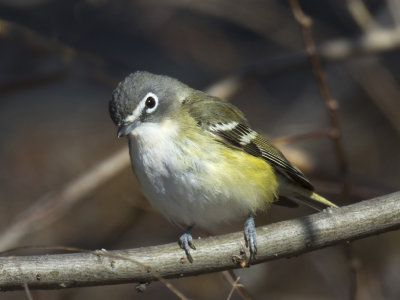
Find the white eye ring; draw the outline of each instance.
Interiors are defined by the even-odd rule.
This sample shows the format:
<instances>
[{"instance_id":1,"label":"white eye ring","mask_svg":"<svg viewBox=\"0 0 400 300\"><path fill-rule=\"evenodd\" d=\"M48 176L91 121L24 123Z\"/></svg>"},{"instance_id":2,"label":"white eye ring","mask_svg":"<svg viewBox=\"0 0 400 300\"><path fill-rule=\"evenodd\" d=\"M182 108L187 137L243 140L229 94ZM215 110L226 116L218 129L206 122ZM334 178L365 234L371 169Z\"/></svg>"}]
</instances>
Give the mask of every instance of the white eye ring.
<instances>
[{"instance_id":1,"label":"white eye ring","mask_svg":"<svg viewBox=\"0 0 400 300\"><path fill-rule=\"evenodd\" d=\"M143 104L146 110L146 113L151 113L155 111L158 106L159 100L157 96L153 93L149 92L143 99Z\"/></svg>"}]
</instances>

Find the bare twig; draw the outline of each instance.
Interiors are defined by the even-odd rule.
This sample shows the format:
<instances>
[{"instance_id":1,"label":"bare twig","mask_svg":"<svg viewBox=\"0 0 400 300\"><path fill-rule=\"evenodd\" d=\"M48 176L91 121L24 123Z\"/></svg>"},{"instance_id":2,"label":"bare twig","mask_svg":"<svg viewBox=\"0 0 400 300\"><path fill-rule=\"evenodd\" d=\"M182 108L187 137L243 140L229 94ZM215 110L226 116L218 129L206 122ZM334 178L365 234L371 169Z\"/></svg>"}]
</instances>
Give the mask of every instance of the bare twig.
<instances>
[{"instance_id":1,"label":"bare twig","mask_svg":"<svg viewBox=\"0 0 400 300\"><path fill-rule=\"evenodd\" d=\"M225 99L229 99L233 95L242 87L244 82L243 77L245 76L241 76L236 75L232 76L229 76L211 85L207 88L206 92L212 95Z\"/></svg>"},{"instance_id":2,"label":"bare twig","mask_svg":"<svg viewBox=\"0 0 400 300\"><path fill-rule=\"evenodd\" d=\"M233 270L229 270L221 272L221 274L223 278L231 287L232 288L231 290L232 294L234 290L236 290L239 296L244 300L251 300L252 298L248 292L242 284L238 285L235 286L235 282L236 284L239 280L239 279L238 275L237 277Z\"/></svg>"},{"instance_id":3,"label":"bare twig","mask_svg":"<svg viewBox=\"0 0 400 300\"><path fill-rule=\"evenodd\" d=\"M338 61L362 55L371 55L400 48L400 28L395 28L393 29L378 29L370 31L358 38L354 39L336 39L325 43L318 47L318 54L324 62L333 61Z\"/></svg>"},{"instance_id":4,"label":"bare twig","mask_svg":"<svg viewBox=\"0 0 400 300\"><path fill-rule=\"evenodd\" d=\"M377 59L369 59L368 61L364 60L361 62L353 62L346 65L351 75L354 79L368 95L373 102L380 110L400 136L400 90L399 85L395 78L394 74L389 70Z\"/></svg>"},{"instance_id":5,"label":"bare twig","mask_svg":"<svg viewBox=\"0 0 400 300\"><path fill-rule=\"evenodd\" d=\"M329 117L331 130L335 133L332 139L334 143L335 150L340 170L343 187L343 191L345 195L349 195L348 174L348 164L343 145L339 121L336 111L338 106L337 102L332 97L330 91L326 82L324 73L321 66L314 41L312 37L311 30L312 20L304 14L297 0L288 0L294 16L300 26L308 57L311 64L314 75L319 87L322 97L325 102Z\"/></svg>"},{"instance_id":6,"label":"bare twig","mask_svg":"<svg viewBox=\"0 0 400 300\"><path fill-rule=\"evenodd\" d=\"M76 57L77 53L75 49L67 45L62 44L58 42L50 40L36 32L22 25L2 19L0 19L0 38L13 39L20 42L23 42L30 47L34 49L51 53L59 57L61 61L65 63L69 63Z\"/></svg>"},{"instance_id":7,"label":"bare twig","mask_svg":"<svg viewBox=\"0 0 400 300\"><path fill-rule=\"evenodd\" d=\"M192 253L195 263L188 263L182 250L174 243L159 246L106 252L105 256L82 253L36 256L0 257L1 278L0 276L0 290L19 290L25 282L32 289L55 289L71 287L153 281L157 279L149 270L136 263L127 263L130 258L149 268L164 278L176 278L201 274L236 268L240 268L248 259L247 249L243 249L243 236L242 231L226 235L201 239L196 241L197 250ZM317 214L265 226L257 229L259 245L255 263L286 257L296 256L302 253L325 247L345 241L349 241L400 228L400 192L391 194L345 207L326 210ZM109 252L114 257L106 257Z\"/></svg>"},{"instance_id":8,"label":"bare twig","mask_svg":"<svg viewBox=\"0 0 400 300\"><path fill-rule=\"evenodd\" d=\"M239 287L243 286L243 285L238 283L240 279L240 277L237 277L235 281L232 283L232 287L229 294L228 295L227 300L230 300L235 290Z\"/></svg>"},{"instance_id":9,"label":"bare twig","mask_svg":"<svg viewBox=\"0 0 400 300\"><path fill-rule=\"evenodd\" d=\"M400 102L397 100L400 99L400 89L395 77L390 70L385 67L378 58L372 57L371 59L358 61L351 61L346 64L347 68L350 72L351 76L355 79L370 97L370 98L394 127L396 131L400 134ZM375 31L374 27L364 27L361 21L357 21L359 17L358 10L349 10L353 18L358 24L360 28L364 31L366 36ZM389 1L388 6L392 8L391 11L395 20L399 13L395 8L400 8L398 1ZM364 3L360 0L353 0L349 2L355 2L365 10L365 14L370 14ZM399 25L396 21L396 27L392 31L399 31Z\"/></svg>"},{"instance_id":10,"label":"bare twig","mask_svg":"<svg viewBox=\"0 0 400 300\"><path fill-rule=\"evenodd\" d=\"M28 286L25 282L23 285L24 291L25 289L25 293L26 295L28 300L33 300L33 298Z\"/></svg>"},{"instance_id":11,"label":"bare twig","mask_svg":"<svg viewBox=\"0 0 400 300\"><path fill-rule=\"evenodd\" d=\"M378 28L378 26L368 9L363 1L364 0L347 0L346 3L349 11L353 17L354 21L358 24L359 27L366 31L374 28Z\"/></svg>"},{"instance_id":12,"label":"bare twig","mask_svg":"<svg viewBox=\"0 0 400 300\"><path fill-rule=\"evenodd\" d=\"M395 27L399 28L400 26L400 2L397 0L387 0L388 9L390 12L393 18Z\"/></svg>"},{"instance_id":13,"label":"bare twig","mask_svg":"<svg viewBox=\"0 0 400 300\"><path fill-rule=\"evenodd\" d=\"M83 53L74 48L59 41L52 40L29 28L19 24L0 19L0 38L12 40L23 43L28 47L53 54L66 64L78 58L91 62L96 66L96 71L91 74L97 80L108 86L116 86L116 81L103 71L103 66L107 63L97 56L89 53ZM400 28L386 29L373 30L358 38L346 39L336 39L325 43L318 47L318 54L323 62L332 62L345 60L354 56L374 54L399 48L400 44ZM209 92L224 98L228 98L242 86L244 78L256 75L274 74L278 72L290 70L298 66L304 66L306 62L302 52L297 53L289 53L279 56L266 59L247 66L236 74L225 78L209 88ZM6 83L2 85L0 91L5 91L18 90L22 87L40 82L34 78L32 79L26 79L20 82Z\"/></svg>"},{"instance_id":14,"label":"bare twig","mask_svg":"<svg viewBox=\"0 0 400 300\"><path fill-rule=\"evenodd\" d=\"M272 139L272 142L276 145L284 145L289 144L308 139L313 139L326 137L331 138L334 136L334 131L330 129L324 129L326 130L321 130L309 132L308 133L292 135L279 137L279 138Z\"/></svg>"},{"instance_id":15,"label":"bare twig","mask_svg":"<svg viewBox=\"0 0 400 300\"><path fill-rule=\"evenodd\" d=\"M112 86L115 86L117 82L107 74L104 71L105 62L102 58L91 53L82 52L69 45L49 38L23 25L8 21L0 18L0 39L14 40L22 43L28 47L37 51L48 53L56 57L66 65L78 59L83 59L87 62L92 63L90 64L96 68L90 68L91 76L105 84ZM35 83L35 79L30 79L30 84ZM7 90L7 86L2 88Z\"/></svg>"},{"instance_id":16,"label":"bare twig","mask_svg":"<svg viewBox=\"0 0 400 300\"><path fill-rule=\"evenodd\" d=\"M0 234L0 251L12 247L27 234L33 231L42 228L64 213L80 199L117 174L124 168L129 165L129 157L127 149L123 148L82 175L69 182L59 191L54 194L43 197L37 201L20 215L15 222L8 227L4 232Z\"/></svg>"},{"instance_id":17,"label":"bare twig","mask_svg":"<svg viewBox=\"0 0 400 300\"><path fill-rule=\"evenodd\" d=\"M0 82L0 93L4 94L5 93L18 91L22 88L30 87L35 86L41 84L41 85L46 84L52 83L66 78L68 73L64 71L56 72L49 73L39 74L33 77L23 78L23 79L6 82Z\"/></svg>"},{"instance_id":18,"label":"bare twig","mask_svg":"<svg viewBox=\"0 0 400 300\"><path fill-rule=\"evenodd\" d=\"M350 195L350 188L348 179L348 164L343 145L342 138L338 116L336 112L338 105L336 101L332 97L328 86L326 82L324 73L322 69L320 61L316 51L315 43L312 36L311 29L312 19L304 14L297 0L288 0L292 10L294 17L300 26L308 58L312 67L313 73L316 80L327 109L330 123L330 127L333 133L332 137L340 172L340 176L342 184L342 193L345 198ZM352 294L355 285L351 283L351 294L353 299L354 292ZM351 272L351 278L355 278L355 273ZM350 249L347 249L346 254L351 254ZM347 255L348 260L351 261L351 257ZM355 271L352 268L351 271Z\"/></svg>"},{"instance_id":19,"label":"bare twig","mask_svg":"<svg viewBox=\"0 0 400 300\"><path fill-rule=\"evenodd\" d=\"M347 60L354 57L367 56L393 50L400 47L400 27L393 29L383 29L371 31L357 38L349 39L335 39L324 43L317 48L317 53L323 63L327 63ZM235 74L224 78L209 87L206 91L211 94L225 99L229 98L240 89L248 78L262 76L275 75L280 72L286 72L297 67L302 67L307 65L307 61L304 56L304 52L296 52L294 53L286 53L255 62L246 66Z\"/></svg>"}]
</instances>

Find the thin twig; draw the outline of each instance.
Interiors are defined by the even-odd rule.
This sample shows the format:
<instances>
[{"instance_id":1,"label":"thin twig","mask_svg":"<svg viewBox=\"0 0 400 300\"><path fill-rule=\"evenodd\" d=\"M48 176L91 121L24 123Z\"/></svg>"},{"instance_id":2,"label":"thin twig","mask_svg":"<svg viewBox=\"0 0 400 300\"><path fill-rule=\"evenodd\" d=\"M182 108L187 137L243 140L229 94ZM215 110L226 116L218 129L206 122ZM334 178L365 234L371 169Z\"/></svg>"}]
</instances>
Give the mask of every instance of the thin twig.
<instances>
[{"instance_id":1,"label":"thin twig","mask_svg":"<svg viewBox=\"0 0 400 300\"><path fill-rule=\"evenodd\" d=\"M123 148L92 168L82 175L74 179L57 192L51 195L46 195L35 201L33 205L23 212L5 231L0 234L0 251L9 248L14 247L18 241L34 230L39 230L61 216L80 199L120 172L129 165L129 157L127 149Z\"/></svg>"},{"instance_id":2,"label":"thin twig","mask_svg":"<svg viewBox=\"0 0 400 300\"><path fill-rule=\"evenodd\" d=\"M329 88L326 82L324 72L323 72L319 58L317 54L315 43L312 36L311 29L312 22L311 18L305 15L300 6L297 0L289 0L292 12L301 29L303 40L305 45L308 58L312 67L313 73L328 112L330 127L334 134L332 138L339 167L342 186L342 193L345 199L350 195L350 191L347 158L344 149L342 139L342 134L340 128L339 119L336 111L338 107L337 101L332 98ZM355 290L355 285L351 283L351 290L350 292L353 299L353 290ZM347 257L350 262L352 258L348 256L350 253L350 249L346 251ZM350 273L352 279L355 279L355 272Z\"/></svg>"},{"instance_id":3,"label":"thin twig","mask_svg":"<svg viewBox=\"0 0 400 300\"><path fill-rule=\"evenodd\" d=\"M395 27L400 28L400 2L397 0L386 0L388 8L388 9L390 12L394 22Z\"/></svg>"},{"instance_id":4,"label":"thin twig","mask_svg":"<svg viewBox=\"0 0 400 300\"><path fill-rule=\"evenodd\" d=\"M0 18L0 39L15 40L24 44L29 48L41 51L53 55L66 65L68 65L78 59L82 59L90 63L91 67L89 70L92 77L108 85L115 86L116 84L115 80L104 71L105 62L101 57L91 53L82 52L71 46L66 44L49 38L23 25Z\"/></svg>"},{"instance_id":5,"label":"thin twig","mask_svg":"<svg viewBox=\"0 0 400 300\"><path fill-rule=\"evenodd\" d=\"M67 44L57 41L57 42L23 25L0 19L0 38L15 40L24 44L28 47L41 50L42 51L54 55L67 64L78 58L95 65L96 71L91 70L91 75L100 82L108 86L115 86L116 82L111 76L104 71L104 66L106 62L96 55L89 53L83 53ZM322 44L318 49L318 55L324 63L342 61L356 56L365 55L370 55L392 50L400 47L400 28L388 29L383 29L371 31L357 38L347 39L335 39ZM209 92L218 95L223 98L228 98L243 85L243 79L254 76L263 76L294 69L299 66L305 66L306 61L302 52L297 53L288 53L263 60L246 66L236 74L225 78L210 87ZM10 84L3 84L1 89L6 91L17 90L27 86L26 81L14 82ZM28 79L30 85L39 82L34 79Z\"/></svg>"},{"instance_id":6,"label":"thin twig","mask_svg":"<svg viewBox=\"0 0 400 300\"><path fill-rule=\"evenodd\" d=\"M243 285L239 284L238 283L240 279L240 277L237 277L235 281L232 283L232 287L229 294L228 295L227 300L230 300L234 292L238 287L242 286Z\"/></svg>"},{"instance_id":7,"label":"thin twig","mask_svg":"<svg viewBox=\"0 0 400 300\"><path fill-rule=\"evenodd\" d=\"M275 145L282 145L291 144L300 141L310 139L322 138L326 137L331 138L333 137L335 133L333 130L329 129L324 129L326 130L322 130L314 131L302 134L291 135L279 137L271 140Z\"/></svg>"},{"instance_id":8,"label":"thin twig","mask_svg":"<svg viewBox=\"0 0 400 300\"><path fill-rule=\"evenodd\" d=\"M0 279L0 291L23 289L22 284L27 283L31 289L56 289L72 287L127 283L132 282L149 282L157 279L149 270L136 263L126 263L131 259L147 266L163 278L178 278L236 268L240 268L248 262L249 255L248 250L243 248L243 232L236 233L196 240L197 250L192 253L194 263L189 263L186 259L184 252L174 243L150 247L106 252L108 255L95 255L88 253L60 254L56 255L0 257L1 274ZM346 241L350 241L400 228L400 192L398 192L348 206L334 209L328 209L316 214L257 228L258 242L258 252L254 263L259 263L280 258L296 256L300 254Z\"/></svg>"},{"instance_id":9,"label":"thin twig","mask_svg":"<svg viewBox=\"0 0 400 300\"><path fill-rule=\"evenodd\" d=\"M234 287L234 283L239 280L233 270L229 270L221 272L221 274L223 278L232 288ZM252 298L244 286L242 284L235 287L239 296L244 300L251 300Z\"/></svg>"},{"instance_id":10,"label":"thin twig","mask_svg":"<svg viewBox=\"0 0 400 300\"><path fill-rule=\"evenodd\" d=\"M378 28L378 24L375 21L370 12L363 1L364 0L347 0L346 3L348 9L350 13L353 17L353 19L358 25L361 28L365 31L376 28Z\"/></svg>"},{"instance_id":11,"label":"thin twig","mask_svg":"<svg viewBox=\"0 0 400 300\"><path fill-rule=\"evenodd\" d=\"M23 283L23 287L28 300L33 300L33 298L29 289L28 285L25 283Z\"/></svg>"},{"instance_id":12,"label":"thin twig","mask_svg":"<svg viewBox=\"0 0 400 300\"><path fill-rule=\"evenodd\" d=\"M22 88L32 87L37 85L41 85L53 83L62 80L66 78L69 72L63 71L57 71L55 72L38 74L33 77L28 77L17 80L6 82L0 82L0 93L3 94L13 92L20 92Z\"/></svg>"},{"instance_id":13,"label":"thin twig","mask_svg":"<svg viewBox=\"0 0 400 300\"><path fill-rule=\"evenodd\" d=\"M321 94L326 106L329 118L331 130L334 132L332 139L334 143L335 150L340 170L343 187L343 191L344 195L349 195L348 168L348 164L343 145L339 121L336 111L338 107L337 101L332 98L329 88L326 82L324 72L323 72L319 58L317 54L315 43L312 37L311 28L312 22L311 18L304 14L297 0L289 0L289 1L294 17L300 26L308 58L312 67L313 73L318 85Z\"/></svg>"},{"instance_id":14,"label":"thin twig","mask_svg":"<svg viewBox=\"0 0 400 300\"><path fill-rule=\"evenodd\" d=\"M347 69L354 80L361 87L384 116L396 131L399 136L400 134L400 90L399 85L394 74L381 63L378 58L370 58L372 59L350 62L346 64Z\"/></svg>"},{"instance_id":15,"label":"thin twig","mask_svg":"<svg viewBox=\"0 0 400 300\"><path fill-rule=\"evenodd\" d=\"M376 57L369 58L371 59L353 62L351 61L346 64L347 68L350 72L351 76L357 81L369 96L370 98L394 127L396 131L400 134L400 103L398 100L400 97L400 89L395 77L389 69ZM393 31L399 30L399 25L395 18L399 16L399 12L395 8L400 8L398 1L388 1L388 7L391 8L391 12L395 21L396 28L393 29ZM362 26L357 20L359 16L356 10L350 10L350 14L359 26L364 32L366 37L376 30L374 28ZM358 5L363 6L363 10L367 11L366 14L370 14L366 6L362 0L351 0L358 3Z\"/></svg>"}]
</instances>

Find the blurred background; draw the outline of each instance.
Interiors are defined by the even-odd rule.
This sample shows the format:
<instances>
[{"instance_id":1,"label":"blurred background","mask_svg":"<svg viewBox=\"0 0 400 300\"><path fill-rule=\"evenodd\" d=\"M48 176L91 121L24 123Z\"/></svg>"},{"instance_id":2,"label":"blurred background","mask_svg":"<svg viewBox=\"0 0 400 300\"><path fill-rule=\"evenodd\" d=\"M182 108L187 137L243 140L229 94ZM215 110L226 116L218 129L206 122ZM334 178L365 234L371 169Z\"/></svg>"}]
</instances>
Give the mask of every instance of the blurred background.
<instances>
[{"instance_id":1,"label":"blurred background","mask_svg":"<svg viewBox=\"0 0 400 300\"><path fill-rule=\"evenodd\" d=\"M330 127L327 110L306 57L301 32L286 1L228 0L138 0L80 0L70 1L32 0L0 0L0 250L27 245L60 245L90 249L122 249L176 242L182 231L153 210L141 194L134 175L130 168L126 140L116 138L116 129L108 114L108 102L115 85L131 72L143 70L175 77L195 88L227 98L244 111L254 128L277 143L291 161L306 173L314 184L317 191L342 206L398 190L400 186L400 2L396 0L316 0L300 1L302 8L313 20L312 32L332 96L337 101L350 193L342 194L343 176L332 141L327 131ZM400 232L391 232L354 242L309 253L288 260L282 259L236 271L247 291L256 299L400 299ZM49 291L32 291L33 299L177 299L163 284L154 281L143 294L137 294L134 284ZM226 299L232 287L217 273L170 281L190 299ZM311 209L273 207L268 214L257 216L257 226L314 213ZM2 299L27 299L24 292L1 293ZM240 223L217 230L213 235L242 229ZM196 229L193 237L208 235ZM241 299L235 292L231 299Z\"/></svg>"}]
</instances>

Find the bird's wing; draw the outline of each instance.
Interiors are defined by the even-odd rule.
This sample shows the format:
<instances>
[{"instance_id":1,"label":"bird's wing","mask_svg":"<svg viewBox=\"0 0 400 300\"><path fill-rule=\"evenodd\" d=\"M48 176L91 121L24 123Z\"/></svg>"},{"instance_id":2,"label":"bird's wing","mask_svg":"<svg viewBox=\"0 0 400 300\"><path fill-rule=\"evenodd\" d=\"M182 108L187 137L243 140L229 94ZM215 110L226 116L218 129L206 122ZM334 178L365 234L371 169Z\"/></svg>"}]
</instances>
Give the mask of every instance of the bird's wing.
<instances>
[{"instance_id":1,"label":"bird's wing","mask_svg":"<svg viewBox=\"0 0 400 300\"><path fill-rule=\"evenodd\" d=\"M241 111L233 105L223 100L202 94L189 103L188 110L190 114L196 121L198 125L204 130L210 133L216 138L226 144L242 150L256 157L260 157L269 163L281 174L290 180L295 182L308 189L313 191L313 187L301 171L292 165L284 156L281 151L277 148L265 138L250 128L246 119Z\"/></svg>"}]
</instances>

